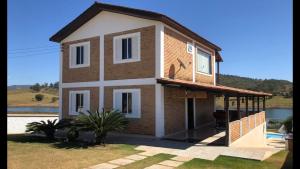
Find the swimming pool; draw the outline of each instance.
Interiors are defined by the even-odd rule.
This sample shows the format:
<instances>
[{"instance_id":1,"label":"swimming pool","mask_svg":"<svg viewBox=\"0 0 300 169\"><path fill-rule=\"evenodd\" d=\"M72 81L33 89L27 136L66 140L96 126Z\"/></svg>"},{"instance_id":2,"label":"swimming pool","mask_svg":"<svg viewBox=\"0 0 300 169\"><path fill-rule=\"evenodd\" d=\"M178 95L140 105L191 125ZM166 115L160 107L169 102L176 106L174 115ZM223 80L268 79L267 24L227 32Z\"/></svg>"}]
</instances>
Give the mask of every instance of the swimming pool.
<instances>
[{"instance_id":1,"label":"swimming pool","mask_svg":"<svg viewBox=\"0 0 300 169\"><path fill-rule=\"evenodd\" d=\"M284 139L284 135L283 134L273 133L267 133L266 136L267 139Z\"/></svg>"}]
</instances>

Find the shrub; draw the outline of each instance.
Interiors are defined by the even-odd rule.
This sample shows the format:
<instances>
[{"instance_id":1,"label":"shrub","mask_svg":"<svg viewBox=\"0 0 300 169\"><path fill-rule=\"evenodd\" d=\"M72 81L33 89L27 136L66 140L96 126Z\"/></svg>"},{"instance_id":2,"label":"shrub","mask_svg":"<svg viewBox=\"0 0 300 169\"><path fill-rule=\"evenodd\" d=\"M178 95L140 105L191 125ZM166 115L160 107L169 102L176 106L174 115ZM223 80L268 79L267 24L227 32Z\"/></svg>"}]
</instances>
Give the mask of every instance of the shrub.
<instances>
[{"instance_id":1,"label":"shrub","mask_svg":"<svg viewBox=\"0 0 300 169\"><path fill-rule=\"evenodd\" d=\"M58 99L58 97L52 97L51 102L53 103L57 101Z\"/></svg>"},{"instance_id":2,"label":"shrub","mask_svg":"<svg viewBox=\"0 0 300 169\"><path fill-rule=\"evenodd\" d=\"M57 126L57 128L62 129L67 129L67 137L68 141L74 141L78 138L79 134L76 124L77 123L73 120L75 119L63 119L61 120L60 120Z\"/></svg>"},{"instance_id":3,"label":"shrub","mask_svg":"<svg viewBox=\"0 0 300 169\"><path fill-rule=\"evenodd\" d=\"M41 94L37 94L36 96L35 94L35 99L38 101L42 101L44 97L45 96Z\"/></svg>"},{"instance_id":4,"label":"shrub","mask_svg":"<svg viewBox=\"0 0 300 169\"><path fill-rule=\"evenodd\" d=\"M98 109L96 112L92 112L88 111L87 110L88 114L80 113L80 114L76 119L76 127L77 125L79 131L92 131L95 133L96 139L96 144L103 143L108 132L113 131L121 131L125 129L127 127L128 123L127 119L125 118L124 114L121 113L117 111L104 111L104 109L103 108L101 113Z\"/></svg>"},{"instance_id":5,"label":"shrub","mask_svg":"<svg viewBox=\"0 0 300 169\"><path fill-rule=\"evenodd\" d=\"M293 126L293 117L291 116L289 117L281 123L285 126L285 127L287 131L287 133L291 133Z\"/></svg>"},{"instance_id":6,"label":"shrub","mask_svg":"<svg viewBox=\"0 0 300 169\"><path fill-rule=\"evenodd\" d=\"M26 132L43 132L46 136L47 138L52 140L53 138L54 140L54 135L57 128L57 122L56 124L57 119L53 120L55 121L47 120L47 122L43 121L37 122L32 122L27 124L26 127Z\"/></svg>"}]
</instances>

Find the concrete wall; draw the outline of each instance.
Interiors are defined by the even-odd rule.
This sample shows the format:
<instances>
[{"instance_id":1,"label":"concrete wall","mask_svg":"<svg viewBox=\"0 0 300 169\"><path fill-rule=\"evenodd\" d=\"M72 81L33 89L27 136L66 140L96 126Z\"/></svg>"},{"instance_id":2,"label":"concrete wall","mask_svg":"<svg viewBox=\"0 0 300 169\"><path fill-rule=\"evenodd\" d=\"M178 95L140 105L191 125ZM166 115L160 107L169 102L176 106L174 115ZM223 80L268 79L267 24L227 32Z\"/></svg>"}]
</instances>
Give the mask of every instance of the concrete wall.
<instances>
[{"instance_id":1,"label":"concrete wall","mask_svg":"<svg viewBox=\"0 0 300 169\"><path fill-rule=\"evenodd\" d=\"M26 129L26 124L32 122L38 122L42 120L46 121L47 120L53 120L58 119L58 115L48 115L30 114L7 114L7 134L18 134L25 133Z\"/></svg>"}]
</instances>

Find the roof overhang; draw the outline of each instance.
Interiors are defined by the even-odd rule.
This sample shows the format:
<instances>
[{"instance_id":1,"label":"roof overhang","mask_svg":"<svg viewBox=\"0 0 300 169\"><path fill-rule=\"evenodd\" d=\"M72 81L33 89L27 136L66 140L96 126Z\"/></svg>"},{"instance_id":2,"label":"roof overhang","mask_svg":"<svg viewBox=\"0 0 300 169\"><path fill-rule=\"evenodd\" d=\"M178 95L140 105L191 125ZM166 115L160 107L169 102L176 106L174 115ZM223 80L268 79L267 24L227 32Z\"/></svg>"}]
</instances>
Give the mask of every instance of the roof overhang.
<instances>
[{"instance_id":1,"label":"roof overhang","mask_svg":"<svg viewBox=\"0 0 300 169\"><path fill-rule=\"evenodd\" d=\"M143 10L125 7L95 2L94 4L76 18L60 30L50 38L50 41L56 42L60 42L92 18L102 11L106 11L111 12L123 14L137 17L151 20L160 21L186 35L208 46L217 51L221 51L221 48L202 37L197 34L169 17L159 13Z\"/></svg>"},{"instance_id":2,"label":"roof overhang","mask_svg":"<svg viewBox=\"0 0 300 169\"><path fill-rule=\"evenodd\" d=\"M196 90L209 91L214 93L225 94L223 95L234 96L242 96L240 97L247 96L272 96L272 94L268 93L261 92L248 90L230 87L218 85L212 85L204 83L202 83L196 82L198 83L182 80L176 80L164 78L159 78L161 79L157 79L157 82L163 85L173 87L177 87L184 88L192 90Z\"/></svg>"}]
</instances>

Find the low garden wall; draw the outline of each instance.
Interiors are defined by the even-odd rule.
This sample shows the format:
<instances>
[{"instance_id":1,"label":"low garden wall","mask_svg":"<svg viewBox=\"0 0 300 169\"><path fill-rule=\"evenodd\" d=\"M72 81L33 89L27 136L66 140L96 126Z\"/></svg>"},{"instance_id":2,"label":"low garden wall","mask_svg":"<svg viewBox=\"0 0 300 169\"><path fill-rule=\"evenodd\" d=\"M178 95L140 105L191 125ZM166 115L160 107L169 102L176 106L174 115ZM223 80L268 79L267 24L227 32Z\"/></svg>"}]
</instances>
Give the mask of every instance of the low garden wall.
<instances>
[{"instance_id":1,"label":"low garden wall","mask_svg":"<svg viewBox=\"0 0 300 169\"><path fill-rule=\"evenodd\" d=\"M265 112L263 111L256 113L256 114L244 117L239 120L236 120L229 123L229 146L241 138L249 133L256 131L259 126L260 128L263 123L265 126ZM260 139L264 139L265 138L264 133L264 131L262 132L259 131L260 134L255 137L264 137ZM262 130L265 130L265 127L263 127Z\"/></svg>"},{"instance_id":2,"label":"low garden wall","mask_svg":"<svg viewBox=\"0 0 300 169\"><path fill-rule=\"evenodd\" d=\"M54 114L7 114L7 134L18 134L25 133L26 129L26 124L32 122L38 122L43 120L45 121L49 120L53 120L57 119L58 121L58 115Z\"/></svg>"}]
</instances>

